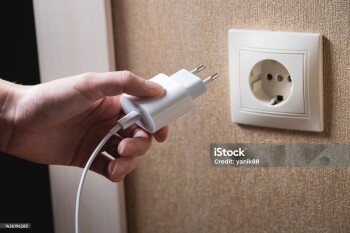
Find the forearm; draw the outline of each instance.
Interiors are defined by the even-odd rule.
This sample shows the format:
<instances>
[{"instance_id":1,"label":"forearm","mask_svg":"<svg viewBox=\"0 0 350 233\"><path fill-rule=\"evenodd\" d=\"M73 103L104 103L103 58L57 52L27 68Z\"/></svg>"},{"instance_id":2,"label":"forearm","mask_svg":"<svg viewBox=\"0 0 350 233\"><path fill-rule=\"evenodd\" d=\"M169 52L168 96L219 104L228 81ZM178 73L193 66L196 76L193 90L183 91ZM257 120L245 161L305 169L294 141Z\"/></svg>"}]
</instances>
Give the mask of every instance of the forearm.
<instances>
[{"instance_id":1,"label":"forearm","mask_svg":"<svg viewBox=\"0 0 350 233\"><path fill-rule=\"evenodd\" d=\"M0 151L6 152L9 143L14 130L14 126L16 113L16 106L20 96L21 89L20 85L17 85L0 79Z\"/></svg>"}]
</instances>

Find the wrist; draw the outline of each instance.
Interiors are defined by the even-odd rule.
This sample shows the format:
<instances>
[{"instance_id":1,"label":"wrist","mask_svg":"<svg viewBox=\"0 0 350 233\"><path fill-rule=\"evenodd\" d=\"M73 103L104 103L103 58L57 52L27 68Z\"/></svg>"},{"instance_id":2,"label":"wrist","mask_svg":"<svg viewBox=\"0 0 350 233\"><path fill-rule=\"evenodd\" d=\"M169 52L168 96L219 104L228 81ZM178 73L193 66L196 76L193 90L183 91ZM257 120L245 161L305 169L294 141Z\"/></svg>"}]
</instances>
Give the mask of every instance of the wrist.
<instances>
[{"instance_id":1,"label":"wrist","mask_svg":"<svg viewBox=\"0 0 350 233\"><path fill-rule=\"evenodd\" d=\"M21 94L21 86L4 80L0 80L0 126L1 130L0 139L0 151L7 152L7 148L11 139L12 135L14 131L15 124L16 110L17 103L20 98Z\"/></svg>"}]
</instances>

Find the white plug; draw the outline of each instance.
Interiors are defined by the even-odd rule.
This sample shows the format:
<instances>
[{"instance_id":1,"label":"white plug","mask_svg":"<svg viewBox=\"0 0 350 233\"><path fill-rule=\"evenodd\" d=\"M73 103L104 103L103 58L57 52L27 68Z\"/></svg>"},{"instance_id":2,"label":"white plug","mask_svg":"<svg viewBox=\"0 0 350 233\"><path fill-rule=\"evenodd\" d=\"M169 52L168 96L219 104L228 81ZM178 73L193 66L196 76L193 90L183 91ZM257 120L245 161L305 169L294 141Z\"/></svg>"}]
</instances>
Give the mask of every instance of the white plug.
<instances>
[{"instance_id":1,"label":"white plug","mask_svg":"<svg viewBox=\"0 0 350 233\"><path fill-rule=\"evenodd\" d=\"M127 114L134 111L140 114L140 120L135 123L150 133L154 133L179 117L191 111L192 109L192 103L194 99L206 92L206 84L218 77L218 73L216 73L203 80L196 76L197 73L205 68L203 65L191 71L183 69L170 76L161 73L149 80L159 84L166 90L162 96L154 98L138 98L124 94L121 98L121 102L123 110Z\"/></svg>"},{"instance_id":2,"label":"white plug","mask_svg":"<svg viewBox=\"0 0 350 233\"><path fill-rule=\"evenodd\" d=\"M121 96L121 102L123 109L126 114L123 118L119 119L117 123L101 141L94 151L85 165L80 181L77 193L75 215L75 232L79 233L79 214L81 195L86 176L89 169L94 160L110 137L122 129L126 129L135 123L147 131L153 133L179 117L192 110L192 100L206 92L206 84L218 77L218 73L215 74L203 80L194 75L205 68L203 65L189 72L189 71L183 69L172 75L170 77L163 74L159 74L150 80L157 83L165 89L164 95L156 98L152 98L142 99L126 95Z\"/></svg>"}]
</instances>

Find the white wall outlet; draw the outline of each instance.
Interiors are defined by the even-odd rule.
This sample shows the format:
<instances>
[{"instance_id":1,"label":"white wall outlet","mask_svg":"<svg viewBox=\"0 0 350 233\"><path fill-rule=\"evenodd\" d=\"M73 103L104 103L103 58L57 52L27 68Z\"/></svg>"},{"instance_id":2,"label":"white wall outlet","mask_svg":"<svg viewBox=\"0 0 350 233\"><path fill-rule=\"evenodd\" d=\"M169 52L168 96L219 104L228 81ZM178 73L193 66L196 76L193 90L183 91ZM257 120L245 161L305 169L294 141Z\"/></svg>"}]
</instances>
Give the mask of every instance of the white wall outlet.
<instances>
[{"instance_id":1,"label":"white wall outlet","mask_svg":"<svg viewBox=\"0 0 350 233\"><path fill-rule=\"evenodd\" d=\"M229 34L229 58L230 80L231 103L232 121L236 123L268 127L323 132L323 83L322 60L322 35L313 33L277 32L230 29Z\"/></svg>"}]
</instances>

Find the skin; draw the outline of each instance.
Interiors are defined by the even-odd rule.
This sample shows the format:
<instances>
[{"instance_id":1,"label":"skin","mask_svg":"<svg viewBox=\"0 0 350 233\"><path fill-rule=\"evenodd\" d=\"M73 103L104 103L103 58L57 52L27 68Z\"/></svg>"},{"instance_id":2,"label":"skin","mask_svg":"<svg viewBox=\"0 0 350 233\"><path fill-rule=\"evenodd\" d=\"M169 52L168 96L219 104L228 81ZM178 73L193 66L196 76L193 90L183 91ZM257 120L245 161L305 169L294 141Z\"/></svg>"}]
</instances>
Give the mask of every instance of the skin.
<instances>
[{"instance_id":1,"label":"skin","mask_svg":"<svg viewBox=\"0 0 350 233\"><path fill-rule=\"evenodd\" d=\"M164 91L162 87L150 81L145 80L128 71L100 73L87 73L33 86L22 86L0 80L0 126L1 130L0 137L0 150L27 160L39 163L84 167L92 152L101 140L123 114L120 102L120 94L125 93L140 97L154 97L162 95ZM91 167L92 170L115 182L120 181L137 166L139 157L149 150L153 136L158 142L162 142L166 139L168 132L168 126L151 135L137 126L133 126L118 134L124 139L113 138L108 142L113 144L120 143L114 149L120 154L120 158L114 159L101 153L95 160ZM113 155L116 151L111 151L107 144L106 151Z\"/></svg>"}]
</instances>

